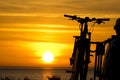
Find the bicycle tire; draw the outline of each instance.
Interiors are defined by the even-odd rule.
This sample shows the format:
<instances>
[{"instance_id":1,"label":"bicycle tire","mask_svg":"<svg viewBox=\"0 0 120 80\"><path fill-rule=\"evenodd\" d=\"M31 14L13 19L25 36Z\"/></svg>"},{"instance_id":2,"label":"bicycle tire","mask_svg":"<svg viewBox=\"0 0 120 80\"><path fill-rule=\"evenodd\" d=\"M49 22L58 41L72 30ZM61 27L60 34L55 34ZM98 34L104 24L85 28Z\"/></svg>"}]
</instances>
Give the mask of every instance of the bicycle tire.
<instances>
[{"instance_id":1,"label":"bicycle tire","mask_svg":"<svg viewBox=\"0 0 120 80\"><path fill-rule=\"evenodd\" d=\"M72 70L73 72L71 76L71 80L78 80L80 77L80 80L86 80L88 67L89 55L89 50L88 52L89 48L90 44L89 46L89 40L85 38L77 38L79 39L75 39L74 48L72 57L74 60L72 67Z\"/></svg>"}]
</instances>

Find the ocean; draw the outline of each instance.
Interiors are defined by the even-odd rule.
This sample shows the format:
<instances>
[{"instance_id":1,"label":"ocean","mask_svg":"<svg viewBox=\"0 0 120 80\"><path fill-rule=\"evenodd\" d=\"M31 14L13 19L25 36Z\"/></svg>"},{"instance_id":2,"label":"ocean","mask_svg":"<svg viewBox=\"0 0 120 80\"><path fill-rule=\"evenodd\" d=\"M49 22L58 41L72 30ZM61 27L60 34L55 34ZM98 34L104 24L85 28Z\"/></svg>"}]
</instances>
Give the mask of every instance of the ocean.
<instances>
[{"instance_id":1,"label":"ocean","mask_svg":"<svg viewBox=\"0 0 120 80\"><path fill-rule=\"evenodd\" d=\"M39 69L2 69L0 70L0 74L1 80L2 80L2 76L3 78L6 77L7 77L12 80L14 79L15 80L25 80L25 78L27 78L31 80L49 80L48 77L49 75L49 77L56 76L60 77L61 80L70 80L71 73L66 73L66 70L68 69L64 68L43 68ZM87 80L90 80L90 78L93 78L93 70L89 70L88 73Z\"/></svg>"}]
</instances>

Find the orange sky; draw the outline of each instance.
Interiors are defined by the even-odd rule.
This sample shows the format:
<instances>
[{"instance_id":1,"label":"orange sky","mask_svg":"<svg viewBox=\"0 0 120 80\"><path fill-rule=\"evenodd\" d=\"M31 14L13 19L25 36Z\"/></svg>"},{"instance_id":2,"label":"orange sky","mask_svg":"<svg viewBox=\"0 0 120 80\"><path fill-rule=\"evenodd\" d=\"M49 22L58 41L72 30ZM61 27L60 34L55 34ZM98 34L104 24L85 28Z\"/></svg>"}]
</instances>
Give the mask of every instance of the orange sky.
<instances>
[{"instance_id":1,"label":"orange sky","mask_svg":"<svg viewBox=\"0 0 120 80\"><path fill-rule=\"evenodd\" d=\"M89 16L90 18L94 17L98 18L101 17L105 18L110 18L110 21L105 23L105 24L98 25L96 24L92 33L92 41L102 41L110 37L115 33L113 29L114 24L116 19L120 16L119 14L120 8L119 3L120 1L116 0L114 0L114 2L107 0L98 1L94 0L91 1L87 0L76 0L72 1L66 0L36 0L27 0L23 2L24 1L18 0L0 0L1 5L0 6L0 60L0 66L36 66L45 67L43 66L50 67L61 67L61 66L65 67L69 67L69 58L71 57L72 53L74 40L73 36L78 35L79 35L79 30L78 23L75 21L68 20L68 19L64 17L64 14L77 15L81 17ZM42 56L45 51L51 51L54 55L55 59L51 64L47 64L42 61ZM92 62L95 61L91 57ZM91 28L91 23L90 26ZM92 65L93 67L93 62Z\"/></svg>"}]
</instances>

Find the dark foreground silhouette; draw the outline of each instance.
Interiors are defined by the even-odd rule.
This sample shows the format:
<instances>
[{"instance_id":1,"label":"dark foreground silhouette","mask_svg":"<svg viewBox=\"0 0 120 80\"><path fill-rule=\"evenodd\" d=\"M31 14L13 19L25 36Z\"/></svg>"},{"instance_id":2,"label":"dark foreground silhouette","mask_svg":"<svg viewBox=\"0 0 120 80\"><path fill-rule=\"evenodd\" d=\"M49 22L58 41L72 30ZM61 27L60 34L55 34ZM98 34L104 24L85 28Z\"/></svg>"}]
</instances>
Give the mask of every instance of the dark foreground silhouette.
<instances>
[{"instance_id":1,"label":"dark foreground silhouette","mask_svg":"<svg viewBox=\"0 0 120 80\"><path fill-rule=\"evenodd\" d=\"M116 21L115 25L114 26L114 30L116 31L116 35L112 36L111 41L110 40L109 44L106 54L103 67L103 71L102 76L103 74L103 79L101 80L117 80L115 79L120 80L120 77L118 76L119 72L119 68L120 62L119 63L120 59L119 60L120 56L119 58L120 50L120 19L119 17Z\"/></svg>"},{"instance_id":2,"label":"dark foreground silhouette","mask_svg":"<svg viewBox=\"0 0 120 80\"><path fill-rule=\"evenodd\" d=\"M71 74L70 80L86 80L88 69L88 65L90 62L90 56L93 56L89 53L92 52L96 53L95 54L95 59L94 74L94 78L92 79L96 80L97 76L99 80L115 80L115 79L119 80L118 74L119 72L116 73L116 71L119 71L117 67L120 63L119 60L119 56L118 58L120 51L120 18L117 19L114 28L116 32L116 35L112 35L111 38L109 38L102 42L91 42L91 32L88 31L88 22L93 22L99 24L104 23L104 21L109 21L109 18L92 18L86 17L84 18L78 17L75 15L64 15L64 17L67 17L71 19L71 20L75 20L80 24L79 29L80 27L80 36L74 36L75 39L73 53L72 52L72 57L70 59L70 64L72 67L72 71L66 71L68 72L72 73ZM90 48L90 44L96 44L96 49L95 51L91 51ZM107 43L108 44L107 51L106 53L105 49ZM105 56L105 58L102 57Z\"/></svg>"}]
</instances>

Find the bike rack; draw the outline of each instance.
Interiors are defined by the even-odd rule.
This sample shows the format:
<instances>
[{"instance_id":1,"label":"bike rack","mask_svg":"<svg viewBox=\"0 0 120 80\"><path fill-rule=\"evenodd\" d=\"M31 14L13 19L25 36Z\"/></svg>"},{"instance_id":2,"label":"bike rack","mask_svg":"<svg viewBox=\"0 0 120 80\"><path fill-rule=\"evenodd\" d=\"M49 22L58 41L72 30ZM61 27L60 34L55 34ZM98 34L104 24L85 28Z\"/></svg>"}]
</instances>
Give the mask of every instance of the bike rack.
<instances>
[{"instance_id":1,"label":"bike rack","mask_svg":"<svg viewBox=\"0 0 120 80\"><path fill-rule=\"evenodd\" d=\"M101 70L102 60L104 59L102 59L105 52L105 44L112 39L108 39L102 42L91 42L91 32L88 31L88 22L93 22L99 24L104 23L104 21L108 21L111 19L107 18L91 18L91 19L88 17L82 18L78 17L75 15L66 15L65 13L64 17L69 17L71 21L72 20L76 20L76 21L81 24L80 31L80 36L74 36L75 40L73 54L72 53L72 58L70 58L70 65L72 65L72 67L73 71L68 71L66 72L70 72L72 73L71 78L70 80L78 80L79 75L80 73L80 80L86 80L88 69L88 65L90 62L90 56L93 56L89 53L91 52L95 52L95 59L94 74L94 80L96 80L96 77L99 77L99 80L101 79ZM90 44L96 44L96 49L95 51L91 51L90 48ZM79 52L77 52L77 47L78 49Z\"/></svg>"}]
</instances>

